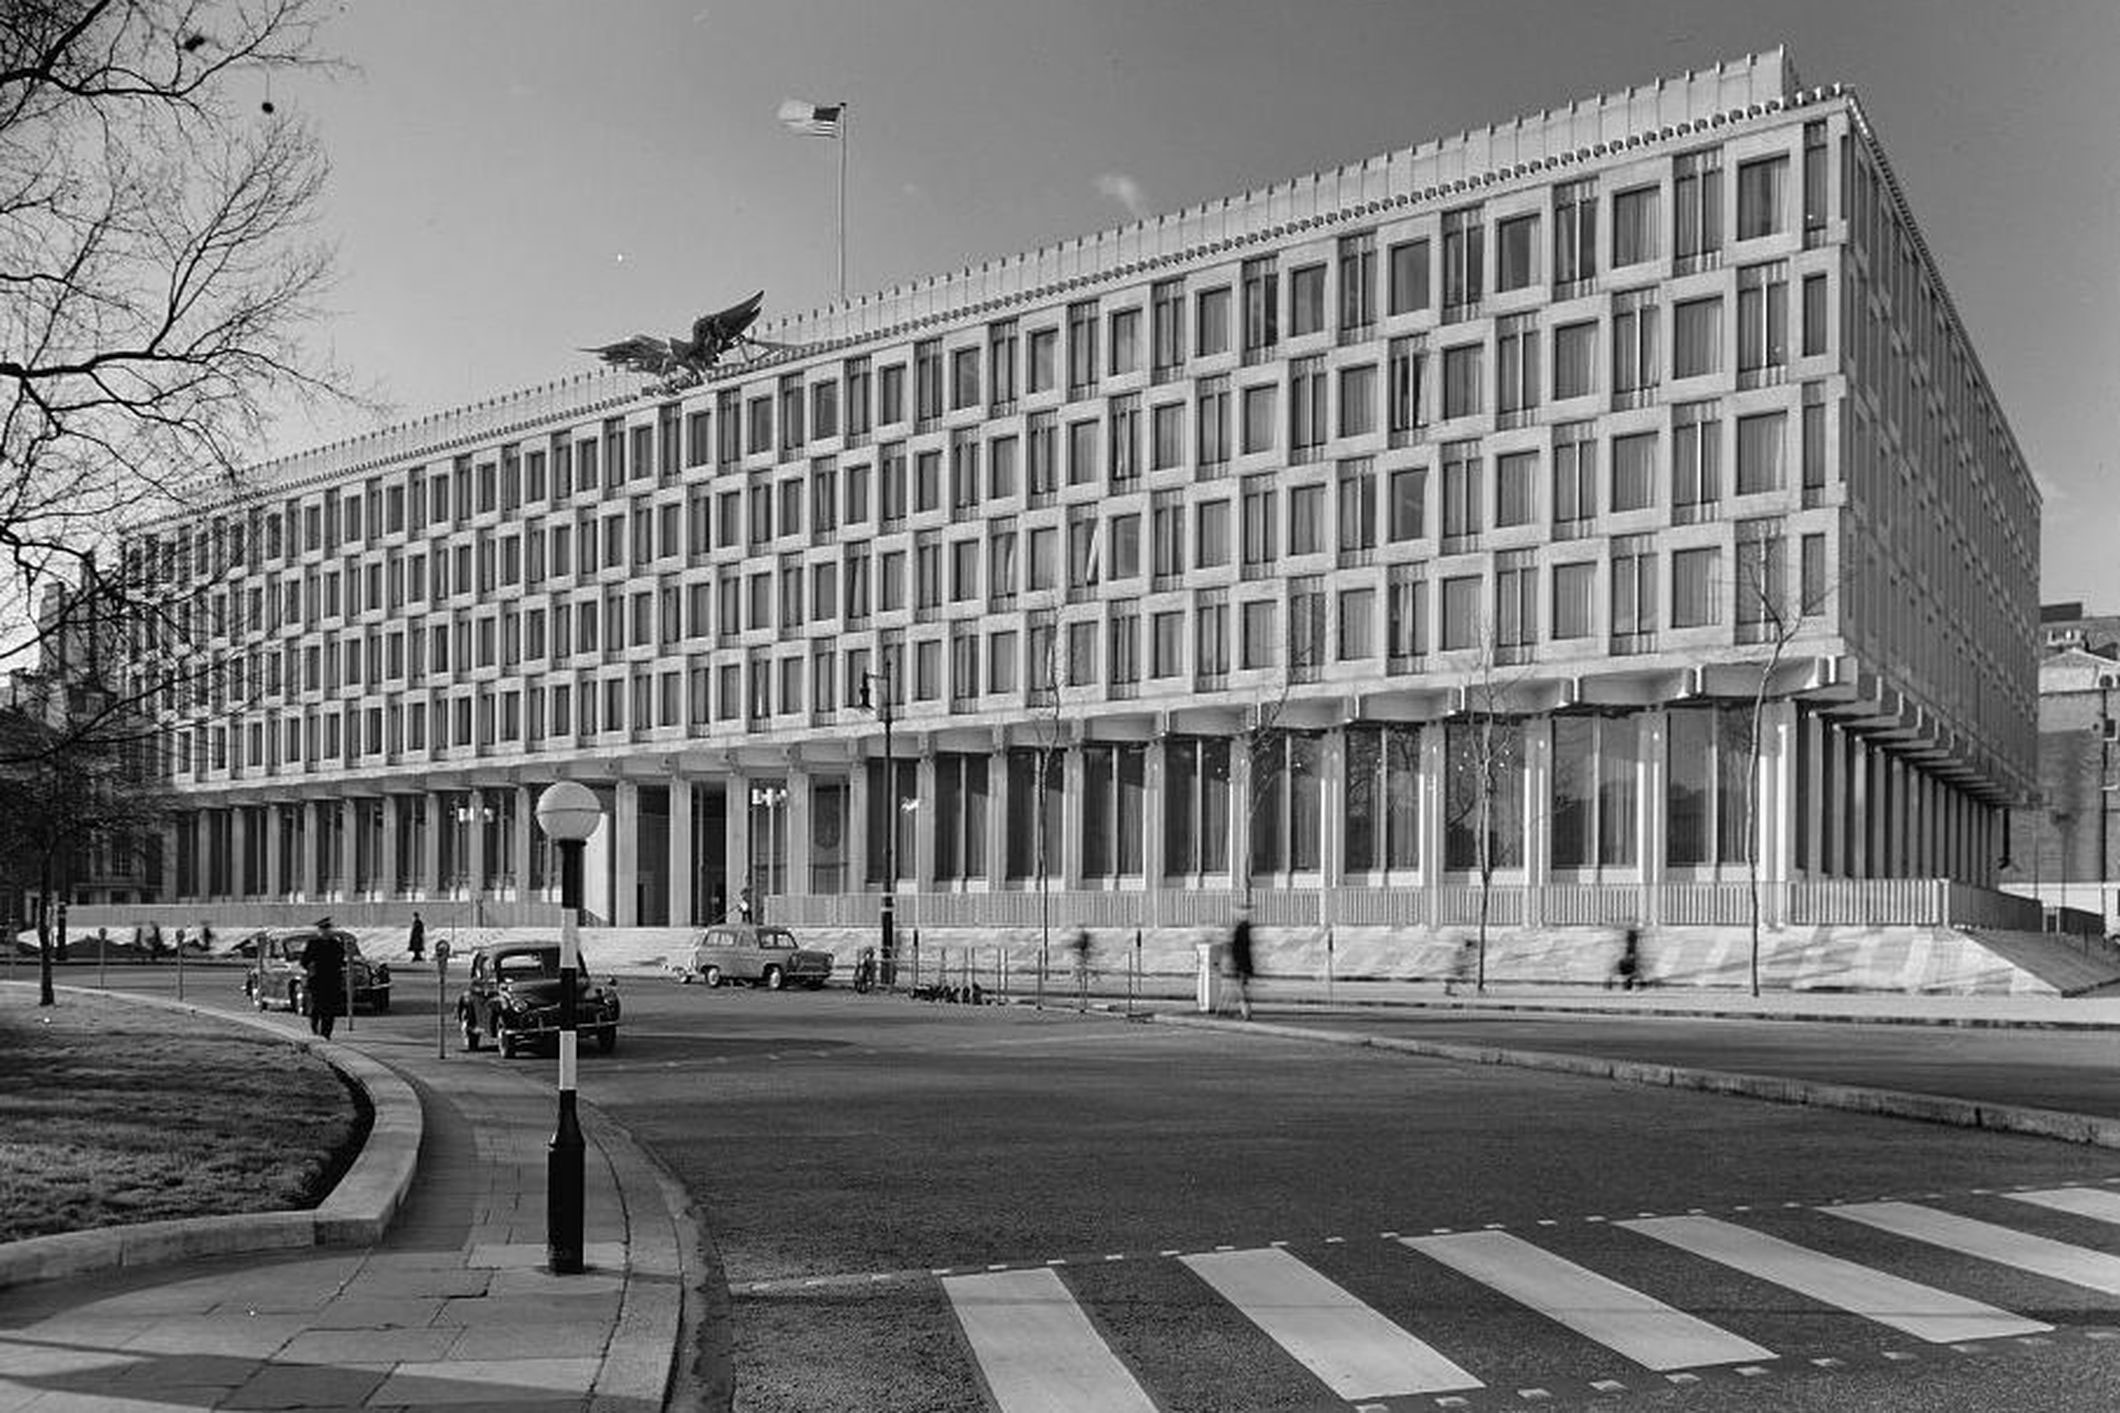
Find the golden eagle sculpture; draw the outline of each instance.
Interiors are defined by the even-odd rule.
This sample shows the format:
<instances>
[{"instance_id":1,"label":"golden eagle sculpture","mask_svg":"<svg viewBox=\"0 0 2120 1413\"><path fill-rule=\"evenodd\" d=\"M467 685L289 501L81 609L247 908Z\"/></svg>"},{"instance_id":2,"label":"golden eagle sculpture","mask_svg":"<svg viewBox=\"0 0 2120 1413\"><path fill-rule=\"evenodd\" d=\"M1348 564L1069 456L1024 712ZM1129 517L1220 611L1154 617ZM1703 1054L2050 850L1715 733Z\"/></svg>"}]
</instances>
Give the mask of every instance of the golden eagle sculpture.
<instances>
[{"instance_id":1,"label":"golden eagle sculpture","mask_svg":"<svg viewBox=\"0 0 2120 1413\"><path fill-rule=\"evenodd\" d=\"M760 314L764 297L763 289L742 302L696 319L689 335L664 339L642 333L608 345L584 349L611 366L632 370L660 380L649 391L660 395L698 385L724 354L734 349L749 355L793 347L755 339L747 332Z\"/></svg>"}]
</instances>

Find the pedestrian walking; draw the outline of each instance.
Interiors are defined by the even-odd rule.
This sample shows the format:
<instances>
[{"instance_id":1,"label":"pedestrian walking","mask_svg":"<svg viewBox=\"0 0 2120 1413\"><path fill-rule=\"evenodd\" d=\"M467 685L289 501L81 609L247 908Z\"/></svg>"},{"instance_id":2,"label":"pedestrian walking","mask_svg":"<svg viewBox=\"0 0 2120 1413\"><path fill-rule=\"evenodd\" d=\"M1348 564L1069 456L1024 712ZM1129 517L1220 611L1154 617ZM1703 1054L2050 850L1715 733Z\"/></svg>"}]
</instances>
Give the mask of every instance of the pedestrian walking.
<instances>
[{"instance_id":1,"label":"pedestrian walking","mask_svg":"<svg viewBox=\"0 0 2120 1413\"><path fill-rule=\"evenodd\" d=\"M1475 936L1468 934L1459 938L1449 973L1445 979L1445 996L1455 996L1460 985L1471 983L1475 978L1477 943Z\"/></svg>"},{"instance_id":2,"label":"pedestrian walking","mask_svg":"<svg viewBox=\"0 0 2120 1413\"><path fill-rule=\"evenodd\" d=\"M1606 989L1611 989L1615 982L1621 989L1632 991L1639 984L1641 959L1640 950L1641 936L1639 927L1630 923L1623 932L1620 952L1615 960L1613 975L1607 979Z\"/></svg>"},{"instance_id":3,"label":"pedestrian walking","mask_svg":"<svg viewBox=\"0 0 2120 1413\"><path fill-rule=\"evenodd\" d=\"M1078 923L1068 932L1066 944L1072 960L1078 997L1078 1010L1086 1010L1087 1004L1092 944L1089 931Z\"/></svg>"},{"instance_id":4,"label":"pedestrian walking","mask_svg":"<svg viewBox=\"0 0 2120 1413\"><path fill-rule=\"evenodd\" d=\"M166 946L158 920L148 923L147 932L147 945L150 955L158 959L165 950Z\"/></svg>"},{"instance_id":5,"label":"pedestrian walking","mask_svg":"<svg viewBox=\"0 0 2120 1413\"><path fill-rule=\"evenodd\" d=\"M419 911L415 909L412 919L408 942L409 953L412 961L417 963L424 961L425 943L425 931L423 919Z\"/></svg>"},{"instance_id":6,"label":"pedestrian walking","mask_svg":"<svg viewBox=\"0 0 2120 1413\"><path fill-rule=\"evenodd\" d=\"M299 959L305 973L304 996L312 1033L330 1040L336 1019L346 1005L346 954L343 941L333 928L330 917L319 920Z\"/></svg>"},{"instance_id":7,"label":"pedestrian walking","mask_svg":"<svg viewBox=\"0 0 2120 1413\"><path fill-rule=\"evenodd\" d=\"M1241 1018L1248 1020L1252 1018L1251 984L1254 970L1252 947L1252 924L1248 907L1239 906L1229 940L1228 975L1233 987Z\"/></svg>"}]
</instances>

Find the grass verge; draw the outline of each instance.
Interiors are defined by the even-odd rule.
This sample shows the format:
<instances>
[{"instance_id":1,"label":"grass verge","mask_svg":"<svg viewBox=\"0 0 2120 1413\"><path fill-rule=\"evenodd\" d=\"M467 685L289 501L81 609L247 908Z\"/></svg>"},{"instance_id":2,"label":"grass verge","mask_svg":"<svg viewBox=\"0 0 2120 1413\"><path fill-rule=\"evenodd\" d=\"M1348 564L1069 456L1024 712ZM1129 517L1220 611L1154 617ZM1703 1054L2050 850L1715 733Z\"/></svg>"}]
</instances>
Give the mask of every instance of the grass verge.
<instances>
[{"instance_id":1,"label":"grass verge","mask_svg":"<svg viewBox=\"0 0 2120 1413\"><path fill-rule=\"evenodd\" d=\"M355 1157L371 1123L365 1100L335 1069L294 1045L225 1021L125 1003L117 998L68 993L52 1008L38 1008L33 990L0 988L0 1241L160 1219L308 1208L317 1205Z\"/></svg>"}]
</instances>

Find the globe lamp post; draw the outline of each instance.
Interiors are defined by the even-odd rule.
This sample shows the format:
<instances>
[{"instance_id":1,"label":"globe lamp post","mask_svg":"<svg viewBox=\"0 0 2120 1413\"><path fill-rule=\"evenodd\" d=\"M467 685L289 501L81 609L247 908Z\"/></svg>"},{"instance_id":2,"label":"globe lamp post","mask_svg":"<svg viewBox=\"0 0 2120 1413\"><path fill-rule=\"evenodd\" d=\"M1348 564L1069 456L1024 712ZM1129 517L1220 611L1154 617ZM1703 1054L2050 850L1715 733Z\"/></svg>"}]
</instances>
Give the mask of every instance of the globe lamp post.
<instances>
[{"instance_id":1,"label":"globe lamp post","mask_svg":"<svg viewBox=\"0 0 2120 1413\"><path fill-rule=\"evenodd\" d=\"M577 1115L577 1036L578 920L583 890L582 854L585 843L602 821L602 809L593 792L577 781L559 781L541 792L535 811L540 828L560 849L562 923L561 927L558 1122L549 1146L547 1199L548 1265L553 1274L578 1274L584 1269L584 1142Z\"/></svg>"}]
</instances>

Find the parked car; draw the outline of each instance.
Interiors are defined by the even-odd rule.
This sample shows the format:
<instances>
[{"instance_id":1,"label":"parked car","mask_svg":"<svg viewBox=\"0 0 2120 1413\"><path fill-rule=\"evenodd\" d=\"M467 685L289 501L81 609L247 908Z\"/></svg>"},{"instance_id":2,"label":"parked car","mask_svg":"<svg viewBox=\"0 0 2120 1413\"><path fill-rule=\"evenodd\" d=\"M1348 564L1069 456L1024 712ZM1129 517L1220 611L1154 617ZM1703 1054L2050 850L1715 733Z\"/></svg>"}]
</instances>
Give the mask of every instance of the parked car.
<instances>
[{"instance_id":1,"label":"parked car","mask_svg":"<svg viewBox=\"0 0 2120 1413\"><path fill-rule=\"evenodd\" d=\"M490 1039L505 1056L511 1057L520 1049L557 1037L560 1029L559 1005L561 944L557 941L534 940L487 944L473 954L466 988L457 1002L456 1013L464 1048L473 1051ZM577 960L576 1033L593 1038L602 1053L610 1054L617 1044L620 1009L615 977L600 985L589 978L586 965Z\"/></svg>"},{"instance_id":2,"label":"parked car","mask_svg":"<svg viewBox=\"0 0 2120 1413\"><path fill-rule=\"evenodd\" d=\"M769 925L719 924L708 927L694 948L686 979L696 976L708 987L718 986L725 980L754 982L776 991L790 984L803 984L812 989L822 988L832 973L835 958L831 952L800 948L789 929Z\"/></svg>"},{"instance_id":3,"label":"parked car","mask_svg":"<svg viewBox=\"0 0 2120 1413\"><path fill-rule=\"evenodd\" d=\"M244 993L260 1011L283 1005L298 1014L304 1010L304 973L300 959L310 939L318 934L314 928L256 934L243 983ZM366 959L352 934L333 930L345 948L351 976L350 997L355 1010L365 1005L376 1014L389 1011L392 981L387 963Z\"/></svg>"}]
</instances>

